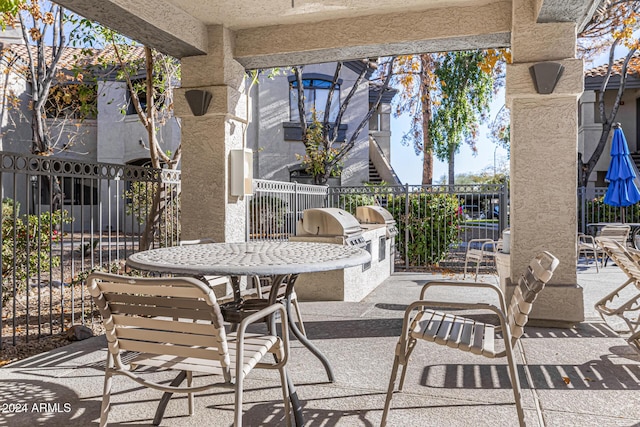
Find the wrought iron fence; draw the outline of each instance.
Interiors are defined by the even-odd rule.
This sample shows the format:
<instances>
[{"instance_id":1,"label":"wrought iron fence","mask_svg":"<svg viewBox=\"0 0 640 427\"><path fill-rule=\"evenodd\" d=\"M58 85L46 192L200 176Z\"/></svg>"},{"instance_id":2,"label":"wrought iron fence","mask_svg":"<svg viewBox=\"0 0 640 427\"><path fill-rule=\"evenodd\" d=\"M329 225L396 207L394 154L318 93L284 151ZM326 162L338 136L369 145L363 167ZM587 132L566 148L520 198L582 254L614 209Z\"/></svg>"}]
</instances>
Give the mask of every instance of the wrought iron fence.
<instances>
[{"instance_id":1,"label":"wrought iron fence","mask_svg":"<svg viewBox=\"0 0 640 427\"><path fill-rule=\"evenodd\" d=\"M17 154L2 152L0 156L0 186L2 193L1 229L0 236L2 243L1 285L0 347L63 332L71 325L86 322L86 316L91 314L91 305L84 289L83 280L90 271L98 268L113 271L120 271L127 256L138 250L155 191L159 189L166 195L158 226L153 234L151 247L177 244L179 237L180 172L132 166L78 162L57 158Z\"/></svg>"},{"instance_id":2,"label":"wrought iron fence","mask_svg":"<svg viewBox=\"0 0 640 427\"><path fill-rule=\"evenodd\" d=\"M588 226L589 224L605 222L622 222L624 217L624 222L631 223L640 223L640 204L633 205L623 208L615 207L605 204L603 200L607 190L607 187L594 187L588 188L582 187L578 189L578 230L584 233L592 232Z\"/></svg>"},{"instance_id":3,"label":"wrought iron fence","mask_svg":"<svg viewBox=\"0 0 640 427\"><path fill-rule=\"evenodd\" d=\"M632 224L631 231L630 240L636 248L640 248L640 226L636 225L640 223L640 203L623 208L606 205L603 200L607 190L606 187L595 187L588 188L582 187L578 189L578 230L583 233L594 235L599 231L599 227L594 225L600 223L618 223L623 222Z\"/></svg>"},{"instance_id":4,"label":"wrought iron fence","mask_svg":"<svg viewBox=\"0 0 640 427\"><path fill-rule=\"evenodd\" d=\"M490 185L373 186L329 188L328 205L341 208L354 213L357 206L376 204L390 211L397 223L399 231L396 241L399 267L409 268L438 266L458 271L462 267L468 242L473 239L499 239L502 230L508 226L508 191L506 186L501 184L488 184Z\"/></svg>"},{"instance_id":5,"label":"wrought iron fence","mask_svg":"<svg viewBox=\"0 0 640 427\"><path fill-rule=\"evenodd\" d=\"M441 186L381 186L331 187L307 185L292 183L256 180L254 186L255 193L249 203L248 216L248 240L285 239L295 234L295 226L304 209L315 207L338 207L354 213L358 205L380 205L392 213L397 222L400 233L396 238L397 254L401 257L398 264L407 268L437 265L458 270L462 266L467 243L473 239L498 239L502 230L508 226L508 193L505 185Z\"/></svg>"},{"instance_id":6,"label":"wrought iron fence","mask_svg":"<svg viewBox=\"0 0 640 427\"><path fill-rule=\"evenodd\" d=\"M296 221L301 218L302 213L305 209L322 207L326 206L327 192L328 187L315 185L263 180L255 179L253 183L254 194L249 201L247 215L247 240L286 240L291 235L295 235Z\"/></svg>"}]
</instances>

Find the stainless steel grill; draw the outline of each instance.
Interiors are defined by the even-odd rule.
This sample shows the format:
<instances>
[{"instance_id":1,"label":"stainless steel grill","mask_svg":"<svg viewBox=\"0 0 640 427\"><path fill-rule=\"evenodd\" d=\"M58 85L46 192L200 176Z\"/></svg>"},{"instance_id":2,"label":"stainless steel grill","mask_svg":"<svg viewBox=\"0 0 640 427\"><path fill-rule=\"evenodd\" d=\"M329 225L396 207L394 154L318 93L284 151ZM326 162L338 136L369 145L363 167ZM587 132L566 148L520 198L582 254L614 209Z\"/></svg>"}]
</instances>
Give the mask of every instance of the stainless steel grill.
<instances>
[{"instance_id":1,"label":"stainless steel grill","mask_svg":"<svg viewBox=\"0 0 640 427\"><path fill-rule=\"evenodd\" d=\"M362 224L383 224L387 226L387 238L395 237L398 233L396 222L391 213L387 210L379 206L370 205L368 206L360 206L356 208L356 219Z\"/></svg>"},{"instance_id":2,"label":"stainless steel grill","mask_svg":"<svg viewBox=\"0 0 640 427\"><path fill-rule=\"evenodd\" d=\"M334 243L341 244L359 246L363 247L366 243L362 233L362 229L357 219L352 215L344 210L336 208L316 208L314 209L308 209L303 212L303 218L297 223L296 232L296 236L289 237L291 241L308 241Z\"/></svg>"}]
</instances>

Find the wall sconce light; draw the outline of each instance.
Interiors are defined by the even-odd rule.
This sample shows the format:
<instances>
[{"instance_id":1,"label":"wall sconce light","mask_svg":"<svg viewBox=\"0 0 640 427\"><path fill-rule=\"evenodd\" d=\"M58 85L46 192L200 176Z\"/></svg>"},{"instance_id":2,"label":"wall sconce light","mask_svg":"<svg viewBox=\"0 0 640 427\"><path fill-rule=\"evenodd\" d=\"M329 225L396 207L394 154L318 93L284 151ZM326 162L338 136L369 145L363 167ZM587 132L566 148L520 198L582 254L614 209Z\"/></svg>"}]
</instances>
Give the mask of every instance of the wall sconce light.
<instances>
[{"instance_id":1,"label":"wall sconce light","mask_svg":"<svg viewBox=\"0 0 640 427\"><path fill-rule=\"evenodd\" d=\"M554 62L542 62L533 65L529 68L537 93L542 94L551 94L553 91L563 72L564 68L562 64Z\"/></svg>"},{"instance_id":2,"label":"wall sconce light","mask_svg":"<svg viewBox=\"0 0 640 427\"><path fill-rule=\"evenodd\" d=\"M208 91L204 90L199 90L195 89L193 90L189 90L185 92L185 96L187 101L194 116L200 116L204 115L207 111L212 98L212 94Z\"/></svg>"},{"instance_id":3,"label":"wall sconce light","mask_svg":"<svg viewBox=\"0 0 640 427\"><path fill-rule=\"evenodd\" d=\"M230 161L230 192L232 196L243 196L253 194L253 151L250 149L235 149L230 151L229 155Z\"/></svg>"}]
</instances>

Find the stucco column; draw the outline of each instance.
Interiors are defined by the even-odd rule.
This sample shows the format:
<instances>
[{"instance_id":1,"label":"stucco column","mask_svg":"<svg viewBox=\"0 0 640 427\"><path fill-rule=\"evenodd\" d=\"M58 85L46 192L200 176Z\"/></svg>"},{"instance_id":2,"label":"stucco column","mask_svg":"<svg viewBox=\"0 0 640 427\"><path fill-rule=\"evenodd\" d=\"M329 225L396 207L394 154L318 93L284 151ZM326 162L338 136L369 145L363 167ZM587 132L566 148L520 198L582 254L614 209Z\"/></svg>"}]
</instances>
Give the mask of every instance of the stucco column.
<instances>
[{"instance_id":1,"label":"stucco column","mask_svg":"<svg viewBox=\"0 0 640 427\"><path fill-rule=\"evenodd\" d=\"M204 237L212 237L217 241L236 242L245 240L246 200L229 195L229 167L228 154L231 149L242 148L242 135L246 120L247 97L244 90L244 68L233 59L233 32L220 26L208 27L209 47L207 55L182 58L182 87L175 95L175 112L182 120L182 176L181 227L183 240ZM213 97L207 113L195 118L187 104L184 93L191 89L201 89L211 92Z\"/></svg>"},{"instance_id":2,"label":"stucco column","mask_svg":"<svg viewBox=\"0 0 640 427\"><path fill-rule=\"evenodd\" d=\"M531 0L513 0L512 41L512 63L507 68L506 94L511 115L510 213L511 233L510 282L515 282L533 257L541 251L546 250L559 257L560 263L551 281L540 295L531 316L538 323L549 323L562 326L582 321L584 317L582 290L577 284L577 251L576 242L577 220L577 148L578 142L577 101L583 90L583 65L581 60L575 59L576 47L576 27L574 23L554 23L536 24L538 2ZM530 71L532 64L549 61L562 64L565 69L552 94L537 94Z\"/></svg>"}]
</instances>

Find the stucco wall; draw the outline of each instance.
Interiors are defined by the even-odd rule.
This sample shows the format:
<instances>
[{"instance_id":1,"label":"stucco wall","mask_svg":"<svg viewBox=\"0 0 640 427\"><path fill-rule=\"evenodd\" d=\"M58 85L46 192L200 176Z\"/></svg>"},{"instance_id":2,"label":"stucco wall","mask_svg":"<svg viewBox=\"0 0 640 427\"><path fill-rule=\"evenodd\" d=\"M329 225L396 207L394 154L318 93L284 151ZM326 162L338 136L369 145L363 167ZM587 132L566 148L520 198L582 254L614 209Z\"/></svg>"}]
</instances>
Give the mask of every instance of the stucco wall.
<instances>
[{"instance_id":1,"label":"stucco wall","mask_svg":"<svg viewBox=\"0 0 640 427\"><path fill-rule=\"evenodd\" d=\"M99 82L98 113L98 146L97 161L122 164L136 160L149 158L147 131L140 122L137 115L123 115L121 110L127 103L127 92L126 84L122 82ZM180 134L179 127L175 118L170 118L166 125L160 128L159 140L163 150L175 151L180 142Z\"/></svg>"},{"instance_id":2,"label":"stucco wall","mask_svg":"<svg viewBox=\"0 0 640 427\"><path fill-rule=\"evenodd\" d=\"M583 162L589 159L597 145L602 132L602 125L599 121L599 114L597 102L597 94L593 91L585 91L580 100L581 116L581 122L579 130L579 150L583 155ZM637 133L638 129L636 100L640 95L640 89L627 89L624 94L615 121L621 123L629 148L632 153L640 150ZM611 137L611 132L609 138L592 174L589 179L591 186L597 181L597 171L603 172L608 169L610 161ZM610 90L605 93L606 114L610 113L617 91Z\"/></svg>"},{"instance_id":3,"label":"stucco wall","mask_svg":"<svg viewBox=\"0 0 640 427\"><path fill-rule=\"evenodd\" d=\"M298 141L285 141L282 123L290 121L288 73L284 73L272 79L262 76L251 102L256 106L248 135L248 146L258 152L255 170L257 178L284 181L289 181L289 170L299 167L300 161L296 159L296 154L304 154L304 145ZM360 185L368 179L368 125L359 135L353 148L345 161L342 179L342 185ZM368 85L362 84L350 102L342 121L348 127L346 136L348 140L368 111ZM357 74L344 66L340 74L342 81L340 92L341 102L345 99L355 81ZM336 64L319 64L304 67L304 73L316 73L333 76Z\"/></svg>"}]
</instances>

